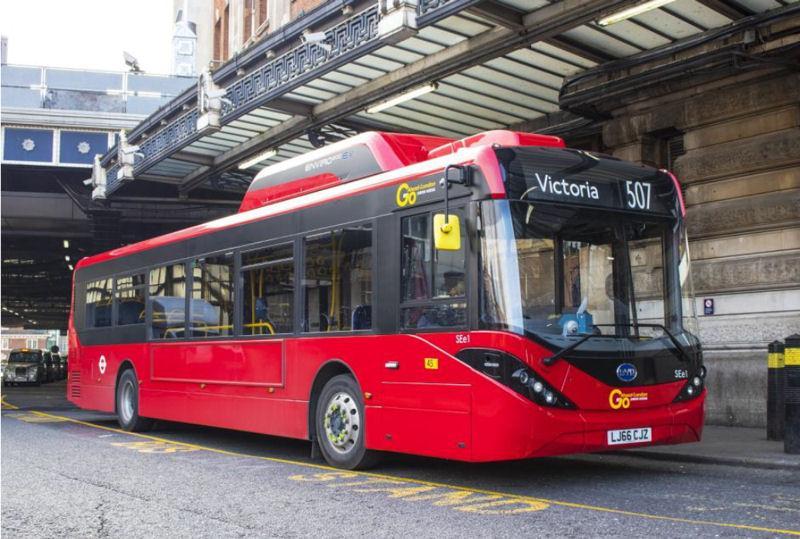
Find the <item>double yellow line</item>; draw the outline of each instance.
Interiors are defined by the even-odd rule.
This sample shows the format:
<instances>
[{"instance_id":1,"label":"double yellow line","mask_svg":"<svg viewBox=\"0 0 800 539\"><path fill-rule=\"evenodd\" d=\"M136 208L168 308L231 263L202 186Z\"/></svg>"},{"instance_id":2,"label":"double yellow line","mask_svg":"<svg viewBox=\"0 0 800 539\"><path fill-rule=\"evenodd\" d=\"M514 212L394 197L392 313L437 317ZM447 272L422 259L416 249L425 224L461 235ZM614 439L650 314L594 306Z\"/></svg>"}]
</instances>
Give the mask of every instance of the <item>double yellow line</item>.
<instances>
[{"instance_id":1,"label":"double yellow line","mask_svg":"<svg viewBox=\"0 0 800 539\"><path fill-rule=\"evenodd\" d=\"M529 502L536 502L561 507L586 510L658 521L662 521L694 525L700 525L796 536L800 536L800 530L781 529L741 524L666 516L571 502L541 498L457 485L448 484L364 471L347 472L362 476L400 482L497 496ZM141 433L134 433L111 427L96 424L64 416L31 410L30 412L37 415L74 423L93 428L126 435L228 456L257 459L264 461L334 472L341 472L341 469L325 465L275 457L260 456L193 444ZM18 407L6 402L3 396L2 400L3 408L18 409Z\"/></svg>"}]
</instances>

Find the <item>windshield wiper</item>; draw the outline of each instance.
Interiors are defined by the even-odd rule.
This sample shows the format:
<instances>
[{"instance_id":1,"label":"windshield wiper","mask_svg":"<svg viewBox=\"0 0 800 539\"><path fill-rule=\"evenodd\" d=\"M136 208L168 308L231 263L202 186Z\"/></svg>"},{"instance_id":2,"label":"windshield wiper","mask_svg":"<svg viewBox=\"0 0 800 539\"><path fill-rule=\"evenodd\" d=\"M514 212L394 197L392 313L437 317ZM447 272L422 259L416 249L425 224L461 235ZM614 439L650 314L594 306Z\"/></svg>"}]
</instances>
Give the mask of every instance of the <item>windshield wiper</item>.
<instances>
[{"instance_id":1,"label":"windshield wiper","mask_svg":"<svg viewBox=\"0 0 800 539\"><path fill-rule=\"evenodd\" d=\"M549 366L553 364L558 360L568 353L577 348L577 347L591 338L597 336L596 334L587 334L577 341L568 346L563 348L553 355L549 357L544 358L542 361L545 365Z\"/></svg>"},{"instance_id":2,"label":"windshield wiper","mask_svg":"<svg viewBox=\"0 0 800 539\"><path fill-rule=\"evenodd\" d=\"M669 331L664 325L655 323L637 323L631 324L595 324L596 326L609 327L614 327L622 325L630 327L634 327L637 331L639 327L650 327L660 329L667 335L669 339L678 351L679 354L684 362L691 363L691 359L685 351L683 347L671 331Z\"/></svg>"}]
</instances>

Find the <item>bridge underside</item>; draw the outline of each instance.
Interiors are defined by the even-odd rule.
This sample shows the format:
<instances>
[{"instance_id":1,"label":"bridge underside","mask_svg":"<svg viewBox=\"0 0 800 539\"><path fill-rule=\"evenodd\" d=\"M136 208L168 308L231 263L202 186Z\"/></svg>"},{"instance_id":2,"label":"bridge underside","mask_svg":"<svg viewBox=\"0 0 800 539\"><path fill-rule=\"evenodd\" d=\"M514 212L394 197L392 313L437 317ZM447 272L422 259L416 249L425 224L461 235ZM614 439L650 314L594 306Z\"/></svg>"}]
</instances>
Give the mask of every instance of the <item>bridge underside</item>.
<instances>
[{"instance_id":1,"label":"bridge underside","mask_svg":"<svg viewBox=\"0 0 800 539\"><path fill-rule=\"evenodd\" d=\"M23 325L27 327L65 329L70 299L72 266L82 257L226 215L236 210L239 200L234 196L201 190L196 191L191 198L179 198L174 187L143 182L127 189L128 193L106 202L92 201L83 184L89 173L86 169L13 165L4 165L2 172L2 306L2 325L7 326Z\"/></svg>"}]
</instances>

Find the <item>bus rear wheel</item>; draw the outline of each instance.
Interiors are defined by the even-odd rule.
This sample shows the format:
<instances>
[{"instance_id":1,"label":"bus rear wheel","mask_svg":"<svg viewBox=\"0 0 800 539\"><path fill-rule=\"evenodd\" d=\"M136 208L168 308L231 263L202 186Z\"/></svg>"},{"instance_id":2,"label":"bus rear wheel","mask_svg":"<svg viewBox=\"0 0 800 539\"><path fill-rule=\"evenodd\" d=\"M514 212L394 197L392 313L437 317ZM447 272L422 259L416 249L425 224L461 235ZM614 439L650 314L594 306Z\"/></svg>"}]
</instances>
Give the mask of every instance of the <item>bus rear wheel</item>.
<instances>
[{"instance_id":1,"label":"bus rear wheel","mask_svg":"<svg viewBox=\"0 0 800 539\"><path fill-rule=\"evenodd\" d=\"M121 375L117 386L116 395L116 405L118 421L122 429L131 432L137 432L149 430L154 422L150 419L139 416L138 402L139 398L138 381L133 369L127 369Z\"/></svg>"},{"instance_id":2,"label":"bus rear wheel","mask_svg":"<svg viewBox=\"0 0 800 539\"><path fill-rule=\"evenodd\" d=\"M316 427L316 437L323 456L330 465L346 469L363 469L374 465L377 461L377 454L366 450L364 426L365 422L364 405L358 385L351 375L339 375L330 379L323 388L317 402L315 423Z\"/></svg>"}]
</instances>

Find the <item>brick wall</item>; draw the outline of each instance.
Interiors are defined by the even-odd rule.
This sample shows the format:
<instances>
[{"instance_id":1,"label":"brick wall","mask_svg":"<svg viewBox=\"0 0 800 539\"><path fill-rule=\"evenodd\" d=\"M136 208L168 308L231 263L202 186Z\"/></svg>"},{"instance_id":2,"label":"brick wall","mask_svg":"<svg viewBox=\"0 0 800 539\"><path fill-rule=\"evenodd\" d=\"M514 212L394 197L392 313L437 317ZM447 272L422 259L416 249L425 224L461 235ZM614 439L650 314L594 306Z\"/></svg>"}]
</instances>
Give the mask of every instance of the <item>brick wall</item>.
<instances>
[{"instance_id":1,"label":"brick wall","mask_svg":"<svg viewBox=\"0 0 800 539\"><path fill-rule=\"evenodd\" d=\"M291 18L293 20L304 13L308 13L318 6L323 4L325 0L290 0Z\"/></svg>"}]
</instances>

